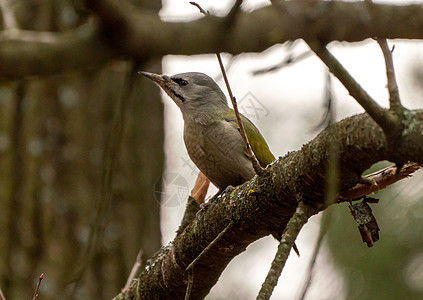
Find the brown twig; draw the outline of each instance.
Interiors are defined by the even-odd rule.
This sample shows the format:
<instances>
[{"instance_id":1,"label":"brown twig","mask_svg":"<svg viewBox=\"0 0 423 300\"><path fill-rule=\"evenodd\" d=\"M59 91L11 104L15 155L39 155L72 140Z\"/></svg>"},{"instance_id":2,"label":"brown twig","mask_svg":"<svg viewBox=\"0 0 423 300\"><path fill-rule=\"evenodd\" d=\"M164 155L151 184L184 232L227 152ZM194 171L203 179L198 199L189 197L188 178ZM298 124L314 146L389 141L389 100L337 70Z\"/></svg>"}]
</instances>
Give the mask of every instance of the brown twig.
<instances>
[{"instance_id":1,"label":"brown twig","mask_svg":"<svg viewBox=\"0 0 423 300\"><path fill-rule=\"evenodd\" d=\"M205 249L190 263L186 269L188 273L188 282L185 296L185 300L189 299L193 283L194 269L195 264L216 244L232 226L234 224L232 220L214 239L210 244L209 243Z\"/></svg>"},{"instance_id":2,"label":"brown twig","mask_svg":"<svg viewBox=\"0 0 423 300\"><path fill-rule=\"evenodd\" d=\"M216 237L210 244L209 243L205 249L190 263L186 269L186 271L188 271L194 268L195 264L210 250L216 242L218 242L223 235L232 227L233 223L233 221L231 221Z\"/></svg>"},{"instance_id":3,"label":"brown twig","mask_svg":"<svg viewBox=\"0 0 423 300\"><path fill-rule=\"evenodd\" d=\"M394 48L394 46L391 51L385 38L378 38L376 39L381 49L384 57L386 69L387 78L387 82L388 82L387 86L389 93L390 109L400 108L402 107L400 99L398 85L397 85L395 73L392 55Z\"/></svg>"},{"instance_id":4,"label":"brown twig","mask_svg":"<svg viewBox=\"0 0 423 300\"><path fill-rule=\"evenodd\" d=\"M37 300L39 294L39 290L41 282L44 276L44 275L42 272L41 275L39 277L36 287L35 292L34 290L33 300Z\"/></svg>"},{"instance_id":5,"label":"brown twig","mask_svg":"<svg viewBox=\"0 0 423 300\"><path fill-rule=\"evenodd\" d=\"M238 124L240 133L244 141L249 158L257 175L264 175L264 170L261 166L252 150L241 119L236 100L232 93L230 86L223 63L219 51L216 54L224 81L226 86L234 109ZM230 22L233 22L242 2L242 1L237 0L227 17ZM206 16L210 14L207 12L196 2L190 2L190 4L195 6L199 9L201 13L205 14Z\"/></svg>"},{"instance_id":6,"label":"brown twig","mask_svg":"<svg viewBox=\"0 0 423 300\"><path fill-rule=\"evenodd\" d=\"M200 13L201 13L207 16L208 14L209 16L209 12L204 10L199 4L193 1L190 1L189 3L194 6L195 6L199 9Z\"/></svg>"},{"instance_id":7,"label":"brown twig","mask_svg":"<svg viewBox=\"0 0 423 300\"><path fill-rule=\"evenodd\" d=\"M0 5L1 13L3 21L3 27L2 31L13 29L19 29L19 25L15 16L15 12L14 5L12 2L5 0L0 0Z\"/></svg>"},{"instance_id":8,"label":"brown twig","mask_svg":"<svg viewBox=\"0 0 423 300\"><path fill-rule=\"evenodd\" d=\"M310 217L316 213L316 210L302 201L300 201L296 210L286 227L284 232L276 254L266 278L256 299L261 300L270 299L271 296L280 276L289 255L291 249L301 229L307 222Z\"/></svg>"},{"instance_id":9,"label":"brown twig","mask_svg":"<svg viewBox=\"0 0 423 300\"><path fill-rule=\"evenodd\" d=\"M244 141L249 158L252 164L255 171L257 175L263 175L265 171L264 170L261 166L252 150L241 119L236 100L232 93L226 73L223 64L220 54L221 53L216 53L217 58L219 63L224 80L234 109L238 124L239 128L239 131Z\"/></svg>"},{"instance_id":10,"label":"brown twig","mask_svg":"<svg viewBox=\"0 0 423 300\"><path fill-rule=\"evenodd\" d=\"M363 197L364 196L378 191L387 187L387 186L392 184L411 175L413 173L421 168L420 164L414 163L405 163L398 172L397 170L397 166L394 165L365 176L365 177L375 183L371 185L364 183L358 183L354 186L344 191L340 192L339 197L339 202L343 202Z\"/></svg>"},{"instance_id":11,"label":"brown twig","mask_svg":"<svg viewBox=\"0 0 423 300\"><path fill-rule=\"evenodd\" d=\"M142 263L142 259L143 251L141 248L138 253L134 264L129 275L125 285L123 289L122 288L122 292L124 292L128 290L138 271L141 267Z\"/></svg>"}]
</instances>

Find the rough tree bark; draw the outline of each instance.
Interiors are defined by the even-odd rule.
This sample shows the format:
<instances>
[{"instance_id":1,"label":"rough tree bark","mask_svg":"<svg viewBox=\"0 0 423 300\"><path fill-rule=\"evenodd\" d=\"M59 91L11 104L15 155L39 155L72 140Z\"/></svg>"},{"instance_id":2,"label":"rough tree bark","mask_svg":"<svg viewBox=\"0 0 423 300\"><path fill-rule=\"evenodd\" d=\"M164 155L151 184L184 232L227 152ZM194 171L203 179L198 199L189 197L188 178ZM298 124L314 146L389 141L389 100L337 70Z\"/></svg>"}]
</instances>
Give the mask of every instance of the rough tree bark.
<instances>
[{"instance_id":1,"label":"rough tree bark","mask_svg":"<svg viewBox=\"0 0 423 300\"><path fill-rule=\"evenodd\" d=\"M233 222L232 227L216 245L194 266L194 284L190 299L202 299L217 281L221 273L232 258L244 251L249 244L262 237L284 228L297 207L297 200L299 196L318 210L324 207L325 170L329 153L328 146L332 137L327 129L298 151L289 153L270 168L266 176L256 177L235 189L232 193L222 199L211 204L198 220L194 220L183 233L176 237L171 246L161 249L151 260L149 265L129 291L116 297L116 299L131 299L135 294L144 299L181 299L185 293L187 278L186 268L201 252L229 223ZM351 117L336 124L337 138L340 148L340 182L341 190L348 189L360 181L360 175L373 164L381 160L408 160L423 164L423 111L412 111L404 121L408 133L396 148L390 148L387 144L383 133L379 126L366 114Z\"/></svg>"}]
</instances>

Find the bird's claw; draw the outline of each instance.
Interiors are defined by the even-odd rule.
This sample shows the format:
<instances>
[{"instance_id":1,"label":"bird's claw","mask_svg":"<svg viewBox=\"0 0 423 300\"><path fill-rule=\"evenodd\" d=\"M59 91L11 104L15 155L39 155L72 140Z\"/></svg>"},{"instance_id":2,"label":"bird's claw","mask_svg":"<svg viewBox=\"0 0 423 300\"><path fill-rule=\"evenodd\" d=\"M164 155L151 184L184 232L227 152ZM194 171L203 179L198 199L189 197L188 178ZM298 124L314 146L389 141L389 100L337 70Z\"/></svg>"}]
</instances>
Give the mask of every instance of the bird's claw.
<instances>
[{"instance_id":1,"label":"bird's claw","mask_svg":"<svg viewBox=\"0 0 423 300\"><path fill-rule=\"evenodd\" d=\"M200 217L203 212L206 211L208 206L216 200L233 191L234 189L234 187L230 185L223 190L224 191L219 190L215 195L206 202L200 204L200 209L196 214L196 218L198 221Z\"/></svg>"},{"instance_id":2,"label":"bird's claw","mask_svg":"<svg viewBox=\"0 0 423 300\"><path fill-rule=\"evenodd\" d=\"M196 213L196 218L198 221L200 217L203 212L206 211L209 204L208 202L203 202L205 203L201 203L200 206L200 211L199 209Z\"/></svg>"}]
</instances>

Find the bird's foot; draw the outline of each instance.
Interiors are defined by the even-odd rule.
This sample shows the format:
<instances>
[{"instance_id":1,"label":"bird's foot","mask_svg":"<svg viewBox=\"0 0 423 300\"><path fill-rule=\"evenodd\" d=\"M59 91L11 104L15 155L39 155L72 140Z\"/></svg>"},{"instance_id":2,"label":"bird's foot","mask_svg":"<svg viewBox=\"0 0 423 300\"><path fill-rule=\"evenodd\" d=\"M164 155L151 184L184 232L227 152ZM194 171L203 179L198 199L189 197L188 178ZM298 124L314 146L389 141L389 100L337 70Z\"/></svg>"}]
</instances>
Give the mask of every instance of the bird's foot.
<instances>
[{"instance_id":1,"label":"bird's foot","mask_svg":"<svg viewBox=\"0 0 423 300\"><path fill-rule=\"evenodd\" d=\"M226 195L232 192L235 188L231 185L227 186L222 192L221 190L214 196L217 196L217 198L221 198Z\"/></svg>"},{"instance_id":2,"label":"bird's foot","mask_svg":"<svg viewBox=\"0 0 423 300\"><path fill-rule=\"evenodd\" d=\"M200 204L200 208L196 213L196 219L199 220L201 216L202 213L206 211L208 206L209 206L209 202L205 202Z\"/></svg>"},{"instance_id":3,"label":"bird's foot","mask_svg":"<svg viewBox=\"0 0 423 300\"><path fill-rule=\"evenodd\" d=\"M215 195L211 197L208 201L201 204L200 205L200 209L196 214L196 219L198 220L203 212L205 212L210 204L217 200L221 198L225 195L233 191L234 189L234 187L230 185L223 190L221 188Z\"/></svg>"}]
</instances>

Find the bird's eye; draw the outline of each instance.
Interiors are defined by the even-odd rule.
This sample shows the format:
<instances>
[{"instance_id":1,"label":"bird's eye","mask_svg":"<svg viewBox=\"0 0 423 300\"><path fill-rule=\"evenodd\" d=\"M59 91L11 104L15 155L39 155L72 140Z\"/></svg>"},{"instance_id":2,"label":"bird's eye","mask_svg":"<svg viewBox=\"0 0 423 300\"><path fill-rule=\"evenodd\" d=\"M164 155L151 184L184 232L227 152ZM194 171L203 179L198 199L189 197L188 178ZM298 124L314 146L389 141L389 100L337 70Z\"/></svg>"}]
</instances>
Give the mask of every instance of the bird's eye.
<instances>
[{"instance_id":1,"label":"bird's eye","mask_svg":"<svg viewBox=\"0 0 423 300\"><path fill-rule=\"evenodd\" d=\"M186 86L188 83L189 82L181 78L172 78L172 80L178 84L180 86Z\"/></svg>"}]
</instances>

